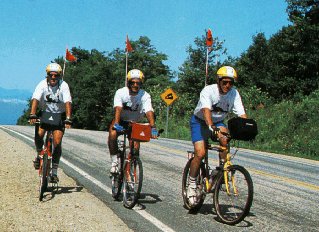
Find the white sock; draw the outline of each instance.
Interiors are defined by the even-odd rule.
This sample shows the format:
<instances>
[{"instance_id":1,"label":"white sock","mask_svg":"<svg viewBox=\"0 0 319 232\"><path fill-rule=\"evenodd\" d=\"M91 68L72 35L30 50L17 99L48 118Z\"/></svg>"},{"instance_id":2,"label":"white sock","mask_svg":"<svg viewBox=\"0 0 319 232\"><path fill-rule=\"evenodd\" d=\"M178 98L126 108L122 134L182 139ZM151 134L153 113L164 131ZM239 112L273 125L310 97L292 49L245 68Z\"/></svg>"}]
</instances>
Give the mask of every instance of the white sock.
<instances>
[{"instance_id":1,"label":"white sock","mask_svg":"<svg viewBox=\"0 0 319 232\"><path fill-rule=\"evenodd\" d=\"M197 187L196 183L196 179L198 178L189 176L189 186L192 188L196 188Z\"/></svg>"},{"instance_id":2,"label":"white sock","mask_svg":"<svg viewBox=\"0 0 319 232\"><path fill-rule=\"evenodd\" d=\"M118 163L118 160L117 155L111 155L111 159L112 163Z\"/></svg>"},{"instance_id":3,"label":"white sock","mask_svg":"<svg viewBox=\"0 0 319 232\"><path fill-rule=\"evenodd\" d=\"M57 168L52 168L52 175L56 175L57 177Z\"/></svg>"}]
</instances>

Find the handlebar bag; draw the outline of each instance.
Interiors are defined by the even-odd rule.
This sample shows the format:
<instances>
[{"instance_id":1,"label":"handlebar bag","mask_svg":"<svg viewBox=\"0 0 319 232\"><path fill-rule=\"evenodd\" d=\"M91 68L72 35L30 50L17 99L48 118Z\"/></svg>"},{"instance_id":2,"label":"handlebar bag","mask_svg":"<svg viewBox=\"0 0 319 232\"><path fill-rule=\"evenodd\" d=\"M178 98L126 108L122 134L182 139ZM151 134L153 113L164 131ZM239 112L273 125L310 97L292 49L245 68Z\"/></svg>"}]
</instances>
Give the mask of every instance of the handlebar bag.
<instances>
[{"instance_id":1,"label":"handlebar bag","mask_svg":"<svg viewBox=\"0 0 319 232\"><path fill-rule=\"evenodd\" d=\"M55 126L59 126L62 125L61 114L62 113L55 113L43 111L42 112L40 117L41 123Z\"/></svg>"},{"instance_id":2,"label":"handlebar bag","mask_svg":"<svg viewBox=\"0 0 319 232\"><path fill-rule=\"evenodd\" d=\"M230 132L230 134L232 138L233 139L245 141L249 141L254 140L258 133L258 130L256 121L253 119L249 119L237 117L228 120L228 128Z\"/></svg>"},{"instance_id":3,"label":"handlebar bag","mask_svg":"<svg viewBox=\"0 0 319 232\"><path fill-rule=\"evenodd\" d=\"M151 137L151 126L147 123L132 123L132 127L131 138L138 141L143 142L149 142Z\"/></svg>"}]
</instances>

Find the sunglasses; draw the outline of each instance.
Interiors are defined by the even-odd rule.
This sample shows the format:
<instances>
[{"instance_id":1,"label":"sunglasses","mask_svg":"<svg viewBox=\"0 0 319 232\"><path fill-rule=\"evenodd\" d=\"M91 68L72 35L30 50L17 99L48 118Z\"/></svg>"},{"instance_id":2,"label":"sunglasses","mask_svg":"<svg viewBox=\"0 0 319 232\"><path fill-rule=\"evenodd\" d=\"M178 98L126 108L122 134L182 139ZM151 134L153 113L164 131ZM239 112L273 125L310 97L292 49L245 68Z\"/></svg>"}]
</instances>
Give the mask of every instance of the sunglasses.
<instances>
[{"instance_id":1,"label":"sunglasses","mask_svg":"<svg viewBox=\"0 0 319 232\"><path fill-rule=\"evenodd\" d=\"M232 81L221 80L221 84L225 86L225 85L229 84L231 86L235 83Z\"/></svg>"},{"instance_id":2,"label":"sunglasses","mask_svg":"<svg viewBox=\"0 0 319 232\"><path fill-rule=\"evenodd\" d=\"M57 78L60 78L60 75L58 74L48 74L48 77L52 78L53 76Z\"/></svg>"},{"instance_id":3,"label":"sunglasses","mask_svg":"<svg viewBox=\"0 0 319 232\"><path fill-rule=\"evenodd\" d=\"M129 84L133 86L133 85L137 85L140 86L141 84L141 82L137 81L130 81L130 83Z\"/></svg>"}]
</instances>

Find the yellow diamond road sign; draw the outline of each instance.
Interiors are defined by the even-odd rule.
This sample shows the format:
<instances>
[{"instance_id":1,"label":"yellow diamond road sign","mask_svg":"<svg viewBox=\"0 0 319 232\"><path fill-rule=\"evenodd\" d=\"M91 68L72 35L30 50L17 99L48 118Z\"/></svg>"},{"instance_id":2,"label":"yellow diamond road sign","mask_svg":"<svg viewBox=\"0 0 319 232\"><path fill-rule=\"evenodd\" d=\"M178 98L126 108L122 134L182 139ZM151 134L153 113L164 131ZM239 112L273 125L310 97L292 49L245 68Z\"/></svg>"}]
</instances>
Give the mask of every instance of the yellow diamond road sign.
<instances>
[{"instance_id":1,"label":"yellow diamond road sign","mask_svg":"<svg viewBox=\"0 0 319 232\"><path fill-rule=\"evenodd\" d=\"M160 95L162 99L168 106L172 104L175 100L177 100L178 97L174 91L170 88L168 89Z\"/></svg>"}]
</instances>

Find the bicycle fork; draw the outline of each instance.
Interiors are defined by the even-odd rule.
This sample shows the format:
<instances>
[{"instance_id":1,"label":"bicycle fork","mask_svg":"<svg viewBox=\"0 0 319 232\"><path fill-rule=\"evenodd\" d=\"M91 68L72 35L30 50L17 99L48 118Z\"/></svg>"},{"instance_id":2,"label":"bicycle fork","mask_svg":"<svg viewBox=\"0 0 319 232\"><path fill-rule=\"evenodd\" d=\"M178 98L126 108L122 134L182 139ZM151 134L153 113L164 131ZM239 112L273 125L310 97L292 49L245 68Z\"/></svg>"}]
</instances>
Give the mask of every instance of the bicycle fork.
<instances>
[{"instance_id":1,"label":"bicycle fork","mask_svg":"<svg viewBox=\"0 0 319 232\"><path fill-rule=\"evenodd\" d=\"M228 171L228 167L232 165L231 161L231 155L232 154L228 153L226 159L226 161L223 168L224 182L225 180L226 191L228 195L232 195L231 194L229 186L229 181L232 181L231 182L233 188L233 192L236 197L238 195L238 191L236 186L235 183L235 178L233 174L229 169ZM229 175L230 173L231 180L230 180L229 179Z\"/></svg>"},{"instance_id":2,"label":"bicycle fork","mask_svg":"<svg viewBox=\"0 0 319 232\"><path fill-rule=\"evenodd\" d=\"M42 171L44 167L43 166L43 161L45 154L47 157L47 161L46 166L47 164L46 171L45 175L48 176L50 172L50 168L52 157L49 153L46 147L44 147L40 155L40 167L38 172L40 177L42 177L43 172Z\"/></svg>"}]
</instances>

